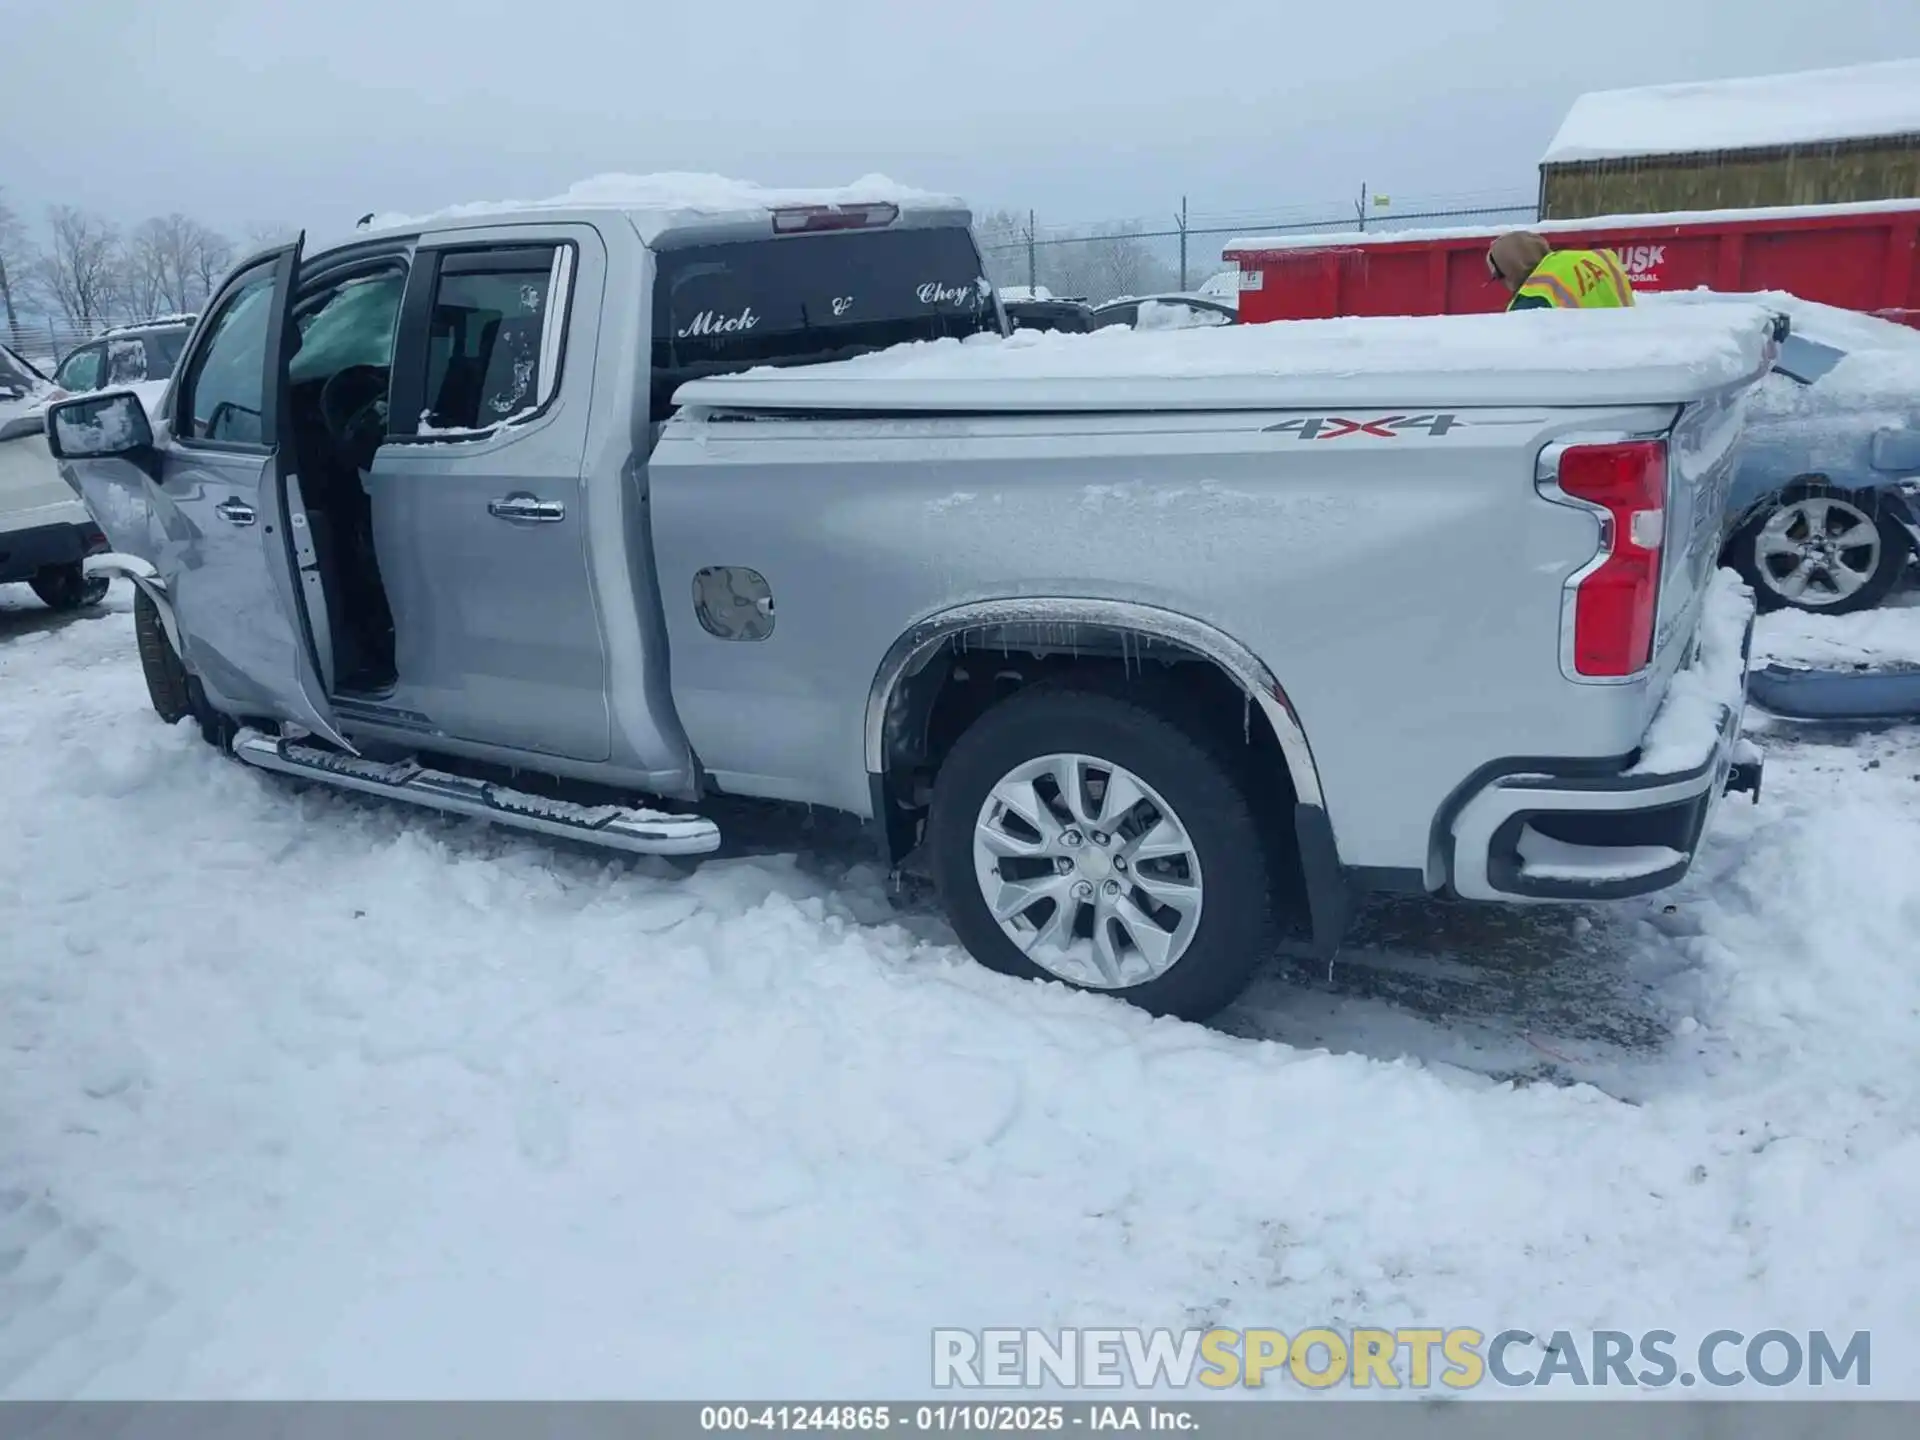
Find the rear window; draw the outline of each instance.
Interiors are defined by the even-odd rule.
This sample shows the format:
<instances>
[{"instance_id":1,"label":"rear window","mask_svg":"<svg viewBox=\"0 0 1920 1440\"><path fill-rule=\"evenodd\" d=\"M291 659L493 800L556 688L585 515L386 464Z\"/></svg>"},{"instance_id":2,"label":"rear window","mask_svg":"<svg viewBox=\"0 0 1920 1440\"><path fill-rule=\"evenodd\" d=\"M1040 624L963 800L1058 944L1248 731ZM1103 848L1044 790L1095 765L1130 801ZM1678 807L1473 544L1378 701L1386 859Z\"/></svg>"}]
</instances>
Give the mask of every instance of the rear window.
<instances>
[{"instance_id":1,"label":"rear window","mask_svg":"<svg viewBox=\"0 0 1920 1440\"><path fill-rule=\"evenodd\" d=\"M653 419L667 419L674 391L689 380L766 365L793 365L839 360L898 344L999 330L997 312L972 235L961 227L790 236L665 250L659 253L653 317Z\"/></svg>"},{"instance_id":2,"label":"rear window","mask_svg":"<svg viewBox=\"0 0 1920 1440\"><path fill-rule=\"evenodd\" d=\"M184 327L145 332L142 337L145 342L147 375L148 380L169 379L177 367L190 330Z\"/></svg>"}]
</instances>

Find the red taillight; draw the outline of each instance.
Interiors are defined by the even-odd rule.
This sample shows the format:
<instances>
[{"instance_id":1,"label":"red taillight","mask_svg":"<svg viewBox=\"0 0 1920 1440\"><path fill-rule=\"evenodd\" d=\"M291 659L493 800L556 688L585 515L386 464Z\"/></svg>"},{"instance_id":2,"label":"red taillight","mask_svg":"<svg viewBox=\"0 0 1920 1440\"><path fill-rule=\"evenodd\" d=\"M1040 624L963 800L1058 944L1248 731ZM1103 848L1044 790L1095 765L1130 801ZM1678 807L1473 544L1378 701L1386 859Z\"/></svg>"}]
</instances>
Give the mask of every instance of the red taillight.
<instances>
[{"instance_id":1,"label":"red taillight","mask_svg":"<svg viewBox=\"0 0 1920 1440\"><path fill-rule=\"evenodd\" d=\"M1556 479L1563 494L1605 510L1599 562L1580 580L1575 595L1573 658L1575 672L1582 677L1613 678L1634 675L1651 660L1663 547L1667 474L1665 441L1649 440L1572 446L1560 454Z\"/></svg>"},{"instance_id":2,"label":"red taillight","mask_svg":"<svg viewBox=\"0 0 1920 1440\"><path fill-rule=\"evenodd\" d=\"M898 218L899 208L891 202L848 206L808 205L777 208L772 212L775 233L789 233L870 228L888 225Z\"/></svg>"}]
</instances>

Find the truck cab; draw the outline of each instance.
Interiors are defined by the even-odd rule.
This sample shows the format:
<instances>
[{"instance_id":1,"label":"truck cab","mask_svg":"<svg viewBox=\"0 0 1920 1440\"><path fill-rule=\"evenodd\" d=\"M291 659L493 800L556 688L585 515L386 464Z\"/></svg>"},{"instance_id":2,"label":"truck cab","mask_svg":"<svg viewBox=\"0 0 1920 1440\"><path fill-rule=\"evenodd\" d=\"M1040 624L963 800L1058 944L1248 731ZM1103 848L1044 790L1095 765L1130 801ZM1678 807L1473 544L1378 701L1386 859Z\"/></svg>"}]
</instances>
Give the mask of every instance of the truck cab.
<instances>
[{"instance_id":1,"label":"truck cab","mask_svg":"<svg viewBox=\"0 0 1920 1440\"><path fill-rule=\"evenodd\" d=\"M649 553L644 464L681 383L735 371L842 359L911 340L999 333L1004 325L962 205L888 190L868 201L839 193L652 208L609 203L444 219L374 231L306 256L299 242L252 257L214 295L185 352L167 414L135 452L78 466L79 485L212 713L292 722L347 749L406 742L686 796L696 793L693 758L672 717Z\"/></svg>"}]
</instances>

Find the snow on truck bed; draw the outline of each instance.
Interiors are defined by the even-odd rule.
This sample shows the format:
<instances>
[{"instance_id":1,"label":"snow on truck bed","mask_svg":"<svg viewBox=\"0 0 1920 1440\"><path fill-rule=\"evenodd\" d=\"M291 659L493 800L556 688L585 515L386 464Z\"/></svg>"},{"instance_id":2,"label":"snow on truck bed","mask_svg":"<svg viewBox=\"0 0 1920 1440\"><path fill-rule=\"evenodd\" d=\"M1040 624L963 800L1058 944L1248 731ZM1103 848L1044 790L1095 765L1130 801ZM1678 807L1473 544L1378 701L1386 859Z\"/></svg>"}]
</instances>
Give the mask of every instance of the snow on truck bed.
<instances>
[{"instance_id":1,"label":"snow on truck bed","mask_svg":"<svg viewBox=\"0 0 1920 1440\"><path fill-rule=\"evenodd\" d=\"M1541 162L1546 165L1641 156L1687 154L1875 138L1920 132L1920 59L1905 59L1864 65L1699 83L1688 83L1589 93L1575 102Z\"/></svg>"},{"instance_id":2,"label":"snow on truck bed","mask_svg":"<svg viewBox=\"0 0 1920 1440\"><path fill-rule=\"evenodd\" d=\"M685 406L945 410L1087 410L1140 404L1162 408L1273 409L1337 404L1536 405L1673 402L1756 376L1767 365L1769 311L1757 304L1613 312L1526 312L1492 315L1317 320L1147 333L1116 326L1086 334L1031 331L909 344L844 361L784 369L768 367L687 383L676 394Z\"/></svg>"}]
</instances>

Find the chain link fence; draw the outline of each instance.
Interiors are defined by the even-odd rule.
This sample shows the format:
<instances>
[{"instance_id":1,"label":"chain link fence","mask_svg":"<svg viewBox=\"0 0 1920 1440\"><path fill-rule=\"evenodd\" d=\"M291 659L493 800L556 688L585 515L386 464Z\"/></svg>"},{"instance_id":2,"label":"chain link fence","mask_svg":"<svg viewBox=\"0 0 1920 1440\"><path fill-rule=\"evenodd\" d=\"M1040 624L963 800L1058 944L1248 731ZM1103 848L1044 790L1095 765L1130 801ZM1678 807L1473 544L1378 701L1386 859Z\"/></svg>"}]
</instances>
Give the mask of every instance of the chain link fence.
<instances>
[{"instance_id":1,"label":"chain link fence","mask_svg":"<svg viewBox=\"0 0 1920 1440\"><path fill-rule=\"evenodd\" d=\"M52 317L20 318L10 325L0 314L0 340L4 340L8 347L44 372L50 372L75 349L109 331L155 317L128 317L78 322Z\"/></svg>"},{"instance_id":2,"label":"chain link fence","mask_svg":"<svg viewBox=\"0 0 1920 1440\"><path fill-rule=\"evenodd\" d=\"M1537 194L1503 192L1396 200L1362 190L1358 200L1319 206L1234 213L1191 213L1184 204L1165 222L1131 219L1072 225L1045 224L1031 210L1024 215L996 211L975 217L984 260L996 286L1041 288L1055 296L1100 304L1119 297L1206 290L1231 294L1231 281L1215 279L1233 268L1221 259L1221 249L1237 237L1270 234L1389 232L1397 229L1527 225L1538 219Z\"/></svg>"}]
</instances>

